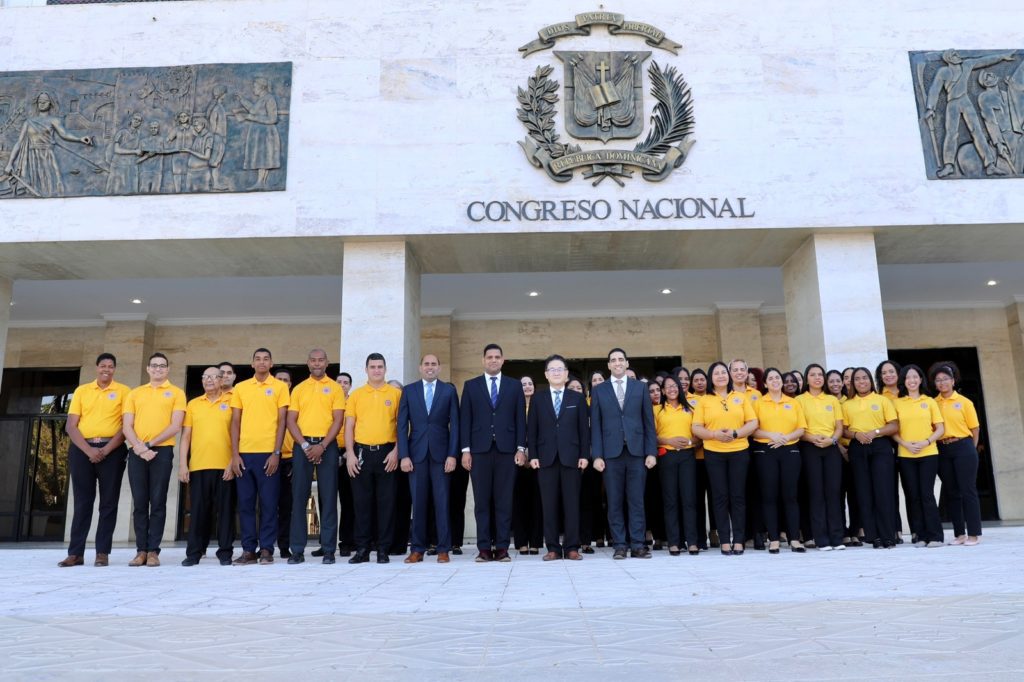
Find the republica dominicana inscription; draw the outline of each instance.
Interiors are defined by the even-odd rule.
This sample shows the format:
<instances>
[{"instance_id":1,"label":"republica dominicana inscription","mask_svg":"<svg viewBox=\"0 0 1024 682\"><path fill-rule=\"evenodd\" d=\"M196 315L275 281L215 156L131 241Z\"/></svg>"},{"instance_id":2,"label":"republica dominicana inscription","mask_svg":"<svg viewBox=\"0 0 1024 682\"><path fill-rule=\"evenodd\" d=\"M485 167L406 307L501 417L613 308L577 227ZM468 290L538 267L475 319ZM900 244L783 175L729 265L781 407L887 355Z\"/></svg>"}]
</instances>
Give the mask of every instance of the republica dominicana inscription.
<instances>
[{"instance_id":1,"label":"republica dominicana inscription","mask_svg":"<svg viewBox=\"0 0 1024 682\"><path fill-rule=\"evenodd\" d=\"M286 183L288 131L292 62L188 65L183 66L0 73L0 199L285 190Z\"/></svg>"}]
</instances>

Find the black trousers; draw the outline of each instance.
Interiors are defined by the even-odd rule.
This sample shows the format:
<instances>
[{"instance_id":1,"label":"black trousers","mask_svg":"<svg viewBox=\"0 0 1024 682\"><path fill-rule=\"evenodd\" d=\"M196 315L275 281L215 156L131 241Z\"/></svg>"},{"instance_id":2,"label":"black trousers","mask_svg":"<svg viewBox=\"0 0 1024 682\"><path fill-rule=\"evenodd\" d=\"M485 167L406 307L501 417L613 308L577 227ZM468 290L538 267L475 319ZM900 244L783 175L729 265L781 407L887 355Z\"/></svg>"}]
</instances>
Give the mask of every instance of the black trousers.
<instances>
[{"instance_id":1,"label":"black trousers","mask_svg":"<svg viewBox=\"0 0 1024 682\"><path fill-rule=\"evenodd\" d=\"M800 513L798 500L801 465L801 456L798 443L777 448L772 448L767 444L754 441L750 452L757 469L764 520L766 524L768 537L772 541L780 541L780 500L788 540L792 542L800 539Z\"/></svg>"},{"instance_id":2,"label":"black trousers","mask_svg":"<svg viewBox=\"0 0 1024 682\"><path fill-rule=\"evenodd\" d=\"M453 548L461 548L465 539L465 524L467 495L470 479L470 473L461 465L461 453L458 457L459 461L451 475L449 491L449 524L451 535L451 543Z\"/></svg>"},{"instance_id":3,"label":"black trousers","mask_svg":"<svg viewBox=\"0 0 1024 682\"><path fill-rule=\"evenodd\" d=\"M662 496L666 537L669 546L680 547L698 544L696 500L697 496L697 474L695 453L693 448L669 452L658 458Z\"/></svg>"},{"instance_id":4,"label":"black trousers","mask_svg":"<svg viewBox=\"0 0 1024 682\"><path fill-rule=\"evenodd\" d=\"M895 542L895 530L894 523L896 516L894 509L893 483L895 479L895 458L890 441L886 438L875 438L870 444L864 445L855 439L851 441L848 453L853 471L866 541L880 540L885 543Z\"/></svg>"},{"instance_id":5,"label":"black trousers","mask_svg":"<svg viewBox=\"0 0 1024 682\"><path fill-rule=\"evenodd\" d=\"M513 497L512 532L515 547L525 547L538 548L544 543L545 535L545 516L542 506L538 477L538 471L528 467L516 467Z\"/></svg>"},{"instance_id":6,"label":"black trousers","mask_svg":"<svg viewBox=\"0 0 1024 682\"><path fill-rule=\"evenodd\" d=\"M841 544L844 531L844 515L842 505L842 457L837 446L833 445L825 448L820 448L808 442L801 442L800 447L803 466L803 476L808 492L808 515L810 520L811 534L817 547L829 546L836 547Z\"/></svg>"},{"instance_id":7,"label":"black trousers","mask_svg":"<svg viewBox=\"0 0 1024 682\"><path fill-rule=\"evenodd\" d=\"M661 474L660 467L656 466L646 471L644 499L645 519L645 530L651 533L652 538L656 541L666 540L665 511L663 497L663 488L660 480Z\"/></svg>"},{"instance_id":8,"label":"black trousers","mask_svg":"<svg viewBox=\"0 0 1024 682\"><path fill-rule=\"evenodd\" d=\"M746 497L747 473L750 457L748 448L738 452L715 452L705 448L705 460L714 502L715 520L718 526L720 540L723 546L728 543L741 544L746 541Z\"/></svg>"},{"instance_id":9,"label":"black trousers","mask_svg":"<svg viewBox=\"0 0 1024 682\"><path fill-rule=\"evenodd\" d=\"M916 518L918 529L918 540L926 542L940 542L944 541L942 525L934 492L934 487L939 468L939 454L920 457L899 457L900 476L905 482L908 494L907 505L912 520Z\"/></svg>"},{"instance_id":10,"label":"black trousers","mask_svg":"<svg viewBox=\"0 0 1024 682\"><path fill-rule=\"evenodd\" d=\"M351 478L353 498L355 506L355 538L356 548L361 551L367 551L375 547L378 553L389 553L394 533L394 516L397 479L393 472L385 472L384 459L394 445L381 446L374 451L367 446L355 443L356 455L360 462L360 472L356 477ZM374 510L376 510L377 538L373 537Z\"/></svg>"},{"instance_id":11,"label":"black trousers","mask_svg":"<svg viewBox=\"0 0 1024 682\"><path fill-rule=\"evenodd\" d=\"M845 534L853 539L859 537L863 526L853 470L849 460L849 452L842 462L842 498L848 510L848 521Z\"/></svg>"},{"instance_id":12,"label":"black trousers","mask_svg":"<svg viewBox=\"0 0 1024 682\"><path fill-rule=\"evenodd\" d=\"M965 519L966 521L966 534L972 536L982 535L980 504L976 485L979 456L971 438L965 438L949 445L939 444L939 471L942 482L942 491L953 527L955 536L959 537L965 534Z\"/></svg>"},{"instance_id":13,"label":"black trousers","mask_svg":"<svg viewBox=\"0 0 1024 682\"><path fill-rule=\"evenodd\" d=\"M563 552L578 551L580 547L580 492L583 473L576 467L567 466L556 460L552 465L535 470L539 487L540 499L542 504L544 535L547 550L561 555ZM564 541L559 542L559 530L564 527Z\"/></svg>"},{"instance_id":14,"label":"black trousers","mask_svg":"<svg viewBox=\"0 0 1024 682\"><path fill-rule=\"evenodd\" d=\"M396 490L394 520L394 533L390 550L392 554L406 554L410 543L412 510L412 499L409 475L399 469L394 472L396 479Z\"/></svg>"},{"instance_id":15,"label":"black trousers","mask_svg":"<svg viewBox=\"0 0 1024 682\"><path fill-rule=\"evenodd\" d=\"M231 559L233 552L233 544L235 537L235 485L233 481L223 481L223 469L208 469L190 472L188 491L190 502L190 519L186 550L186 557L197 560L201 558L209 544L215 527L218 544L217 559Z\"/></svg>"},{"instance_id":16,"label":"black trousers","mask_svg":"<svg viewBox=\"0 0 1024 682\"><path fill-rule=\"evenodd\" d=\"M159 554L166 518L166 505L169 483L173 465L173 446L158 446L153 448L156 454L152 460L146 461L134 454L129 458L127 467L133 502L133 520L137 551L155 552Z\"/></svg>"},{"instance_id":17,"label":"black trousers","mask_svg":"<svg viewBox=\"0 0 1024 682\"><path fill-rule=\"evenodd\" d=\"M644 464L646 458L630 455L624 447L619 456L605 459L604 480L608 504L608 522L612 544L615 549L626 549L627 545L634 550L644 547L645 527L644 495L647 470Z\"/></svg>"},{"instance_id":18,"label":"black trousers","mask_svg":"<svg viewBox=\"0 0 1024 682\"><path fill-rule=\"evenodd\" d=\"M279 474L281 478L278 502L278 522L277 541L278 547L282 555L289 553L293 498L293 457L281 458L279 464Z\"/></svg>"},{"instance_id":19,"label":"black trousers","mask_svg":"<svg viewBox=\"0 0 1024 682\"><path fill-rule=\"evenodd\" d=\"M697 487L696 510L697 541L699 546L704 549L708 548L709 531L718 531L714 515L712 494L710 488L710 483L704 458L695 459L696 465Z\"/></svg>"},{"instance_id":20,"label":"black trousers","mask_svg":"<svg viewBox=\"0 0 1024 682\"><path fill-rule=\"evenodd\" d=\"M93 464L79 448L72 443L69 450L69 472L74 498L74 508L71 527L68 554L83 557L98 488L99 494L99 514L95 539L96 553L111 553L113 532L115 528L121 486L126 466L127 448L123 445L112 451L101 462Z\"/></svg>"},{"instance_id":21,"label":"black trousers","mask_svg":"<svg viewBox=\"0 0 1024 682\"><path fill-rule=\"evenodd\" d=\"M760 533L766 533L768 529L761 492L763 488L760 479L760 471L752 458L747 469L745 499L746 504L745 531L744 539ZM750 439L751 447L756 445L755 441ZM775 518L776 526L779 518Z\"/></svg>"},{"instance_id":22,"label":"black trousers","mask_svg":"<svg viewBox=\"0 0 1024 682\"><path fill-rule=\"evenodd\" d=\"M477 528L477 545L479 550L507 550L510 544L513 498L516 469L513 453L501 453L492 445L492 449L482 453L472 453L472 467L470 474L473 487L475 505L474 512Z\"/></svg>"}]
</instances>

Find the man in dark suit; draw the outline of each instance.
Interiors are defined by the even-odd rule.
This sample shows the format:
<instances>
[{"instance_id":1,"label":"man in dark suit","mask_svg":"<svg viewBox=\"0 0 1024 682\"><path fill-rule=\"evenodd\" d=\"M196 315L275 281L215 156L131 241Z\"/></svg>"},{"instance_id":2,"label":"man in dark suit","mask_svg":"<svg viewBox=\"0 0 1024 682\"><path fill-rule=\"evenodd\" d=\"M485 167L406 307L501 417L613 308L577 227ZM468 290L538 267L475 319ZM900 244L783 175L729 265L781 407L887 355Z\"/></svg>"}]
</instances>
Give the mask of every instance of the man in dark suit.
<instances>
[{"instance_id":1,"label":"man in dark suit","mask_svg":"<svg viewBox=\"0 0 1024 682\"><path fill-rule=\"evenodd\" d=\"M547 561L559 559L580 560L580 491L582 472L588 465L590 436L588 411L584 396L580 393L565 390L568 374L565 359L559 355L552 355L545 362L545 373L549 386L548 390L536 392L532 400L527 422L527 441L531 466L537 470L543 513L543 524L547 552L542 560ZM564 521L564 542L559 542L559 521ZM560 503L564 512L559 520Z\"/></svg>"},{"instance_id":2,"label":"man in dark suit","mask_svg":"<svg viewBox=\"0 0 1024 682\"><path fill-rule=\"evenodd\" d=\"M469 471L473 487L477 530L478 562L494 561L511 562L508 552L510 541L513 489L517 467L525 463L526 424L525 399L520 381L502 375L503 351L496 343L485 346L483 360L484 374L469 380L464 385L461 403L460 424L463 466ZM491 536L491 503L494 507L494 526L495 538Z\"/></svg>"},{"instance_id":3,"label":"man in dark suit","mask_svg":"<svg viewBox=\"0 0 1024 682\"><path fill-rule=\"evenodd\" d=\"M645 384L627 377L628 361L625 351L616 347L609 352L608 365L611 375L609 380L595 387L592 394L591 415L592 452L595 470L603 471L608 505L608 521L614 549L613 559L626 559L626 538L625 515L628 505L629 539L633 558L651 558L650 551L644 546L645 530L644 498L646 470L655 466L657 459L657 440L652 406Z\"/></svg>"},{"instance_id":4,"label":"man in dark suit","mask_svg":"<svg viewBox=\"0 0 1024 682\"><path fill-rule=\"evenodd\" d=\"M429 499L433 496L437 538L437 563L448 563L451 541L448 518L448 507L450 474L455 470L459 448L459 408L456 390L448 384L438 380L440 365L437 355L427 354L421 358L420 372L423 379L405 386L399 403L398 420L398 447L402 471L408 474L412 503L412 525L411 552L404 563L417 563L423 560L427 545Z\"/></svg>"}]
</instances>

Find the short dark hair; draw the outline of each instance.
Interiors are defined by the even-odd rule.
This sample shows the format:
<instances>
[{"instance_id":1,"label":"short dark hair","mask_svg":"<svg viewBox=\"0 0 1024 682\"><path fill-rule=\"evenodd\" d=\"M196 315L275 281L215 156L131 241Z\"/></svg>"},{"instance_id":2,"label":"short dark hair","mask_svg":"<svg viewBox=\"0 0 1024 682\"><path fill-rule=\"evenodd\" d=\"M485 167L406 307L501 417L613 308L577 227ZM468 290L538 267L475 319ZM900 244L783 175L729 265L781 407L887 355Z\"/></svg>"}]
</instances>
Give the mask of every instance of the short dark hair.
<instances>
[{"instance_id":1,"label":"short dark hair","mask_svg":"<svg viewBox=\"0 0 1024 682\"><path fill-rule=\"evenodd\" d=\"M545 359L544 363L545 371L549 367L550 363L554 361L560 361L568 368L567 362L564 357L558 354L552 354Z\"/></svg>"},{"instance_id":2,"label":"short dark hair","mask_svg":"<svg viewBox=\"0 0 1024 682\"><path fill-rule=\"evenodd\" d=\"M278 368L274 373L275 375L283 373L287 374L290 379L293 378L291 371L285 368Z\"/></svg>"},{"instance_id":3,"label":"short dark hair","mask_svg":"<svg viewBox=\"0 0 1024 682\"><path fill-rule=\"evenodd\" d=\"M147 363L152 362L153 359L157 358L165 360L169 364L170 364L168 359L166 355L161 352L155 352L148 357Z\"/></svg>"},{"instance_id":4,"label":"short dark hair","mask_svg":"<svg viewBox=\"0 0 1024 682\"><path fill-rule=\"evenodd\" d=\"M341 372L338 374L338 378L343 377L341 376L347 377L350 383L353 381L351 374L347 372Z\"/></svg>"},{"instance_id":5,"label":"short dark hair","mask_svg":"<svg viewBox=\"0 0 1024 682\"><path fill-rule=\"evenodd\" d=\"M381 353L375 352L369 354L366 359L365 367L367 367L371 361L377 360L381 361L386 365L386 361L384 357Z\"/></svg>"},{"instance_id":6,"label":"short dark hair","mask_svg":"<svg viewBox=\"0 0 1024 682\"><path fill-rule=\"evenodd\" d=\"M503 356L503 350L499 344L493 343L488 343L483 350L483 355L486 356L489 350L498 350L499 354Z\"/></svg>"},{"instance_id":7,"label":"short dark hair","mask_svg":"<svg viewBox=\"0 0 1024 682\"><path fill-rule=\"evenodd\" d=\"M614 353L619 352L623 354L624 358L628 361L628 356L622 348L616 347L611 349L608 353L607 360L610 361L611 357Z\"/></svg>"},{"instance_id":8,"label":"short dark hair","mask_svg":"<svg viewBox=\"0 0 1024 682\"><path fill-rule=\"evenodd\" d=\"M223 361L215 365L219 368L217 369L222 369L226 366L231 368L232 372L236 371L235 370L233 363L227 361Z\"/></svg>"},{"instance_id":9,"label":"short dark hair","mask_svg":"<svg viewBox=\"0 0 1024 682\"><path fill-rule=\"evenodd\" d=\"M255 358L255 355L259 353L265 353L272 357L271 351L269 349L262 347L256 349L253 353L253 358Z\"/></svg>"},{"instance_id":10,"label":"short dark hair","mask_svg":"<svg viewBox=\"0 0 1024 682\"><path fill-rule=\"evenodd\" d=\"M96 359L96 363L97 367L102 361L109 360L114 364L115 368L117 364L116 357L111 353L107 352L103 352L98 355Z\"/></svg>"}]
</instances>

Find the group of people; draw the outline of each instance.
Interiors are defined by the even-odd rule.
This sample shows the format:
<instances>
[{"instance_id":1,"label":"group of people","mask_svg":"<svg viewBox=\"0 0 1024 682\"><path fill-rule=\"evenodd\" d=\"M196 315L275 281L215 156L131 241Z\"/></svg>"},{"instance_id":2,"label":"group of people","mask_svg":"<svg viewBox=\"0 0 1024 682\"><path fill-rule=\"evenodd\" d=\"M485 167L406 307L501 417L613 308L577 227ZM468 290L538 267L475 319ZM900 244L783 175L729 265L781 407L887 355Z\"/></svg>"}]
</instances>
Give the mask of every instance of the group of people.
<instances>
[{"instance_id":1,"label":"group of people","mask_svg":"<svg viewBox=\"0 0 1024 682\"><path fill-rule=\"evenodd\" d=\"M944 537L933 486L940 475L954 529L953 545L980 543L980 508L976 487L979 421L972 402L957 392L959 372L954 363L937 363L929 371L884 360L873 375L866 367L827 371L816 363L799 372L751 368L742 360L638 379L621 347L608 352L609 377L595 371L586 390L560 354L544 360L545 390L502 374L503 350L489 343L483 353L483 373L465 382L460 398L454 385L439 380L441 364L434 353L421 357L419 382L387 382L385 357L375 352L366 358L366 384L352 391L350 374L328 377L326 352L315 348L308 353L309 378L293 387L287 370L274 375L271 352L261 347L252 355L253 378L235 384L234 366L226 362L202 371L203 395L186 402L185 393L168 381L168 358L155 352L146 364L150 382L132 390L114 380L117 358L106 352L97 357L95 381L77 387L68 412L69 467L75 502L68 555L59 566L82 566L97 490L100 497L95 566L108 566L123 472L128 468L137 552L130 566L158 566L175 445L179 444L179 480L189 485L190 519L184 566L198 564L215 535L221 565L272 564L277 544L289 564L304 563L308 537L307 509L315 476L320 518L319 548L311 554L330 565L339 551L352 565L401 553L410 565L434 554L440 564L461 553L467 475L473 486L478 562L511 561L510 548L536 553L543 542L546 560L578 560L608 540L614 559L647 558L664 543L672 556L719 547L723 555L742 555L748 545L777 554L784 541L792 552L840 550L865 543L884 549L900 543L897 480L902 480L912 543L928 547L944 546ZM243 553L234 557L236 512Z\"/></svg>"}]
</instances>

